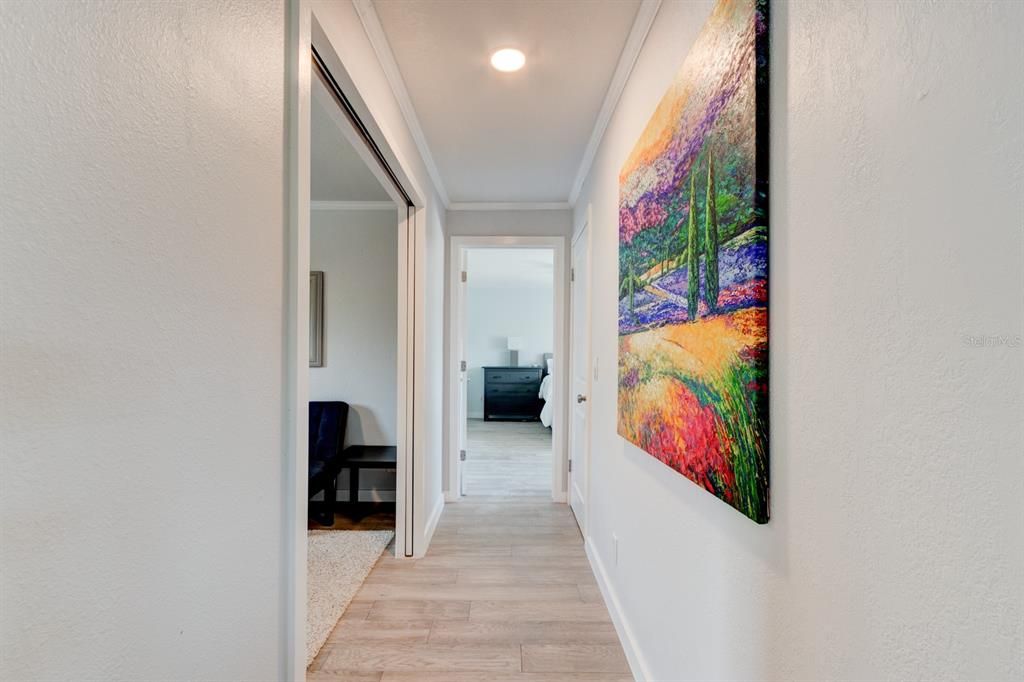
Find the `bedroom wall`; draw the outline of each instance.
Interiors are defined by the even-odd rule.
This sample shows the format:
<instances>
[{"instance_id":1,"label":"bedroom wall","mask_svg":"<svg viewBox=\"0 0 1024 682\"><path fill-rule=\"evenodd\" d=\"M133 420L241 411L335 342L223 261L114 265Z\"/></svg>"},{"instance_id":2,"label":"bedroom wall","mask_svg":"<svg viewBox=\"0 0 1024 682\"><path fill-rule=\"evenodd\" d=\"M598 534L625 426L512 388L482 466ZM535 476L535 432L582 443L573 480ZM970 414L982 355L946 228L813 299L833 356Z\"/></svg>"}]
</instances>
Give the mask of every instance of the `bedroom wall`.
<instances>
[{"instance_id":1,"label":"bedroom wall","mask_svg":"<svg viewBox=\"0 0 1024 682\"><path fill-rule=\"evenodd\" d=\"M760 527L616 435L617 178L619 169L713 6L709 1L663 3L598 152L576 210L578 224L588 204L593 206L593 346L598 375L592 393L589 543L640 677L651 680L1018 679L1024 676L1024 535L1020 532L1024 397L1022 190L1024 147L1024 47L1019 39L1024 4L1003 2L953 3L773 2L771 89L771 395L772 521Z\"/></svg>"},{"instance_id":2,"label":"bedroom wall","mask_svg":"<svg viewBox=\"0 0 1024 682\"><path fill-rule=\"evenodd\" d=\"M283 432L285 215L285 3L265 0L240 3L0 2L0 80L3 84L0 179L0 459L0 577L0 678L6 680L285 679Z\"/></svg>"},{"instance_id":3,"label":"bedroom wall","mask_svg":"<svg viewBox=\"0 0 1024 682\"><path fill-rule=\"evenodd\" d=\"M554 294L553 283L523 282L519 281L475 283L474 252L470 250L466 296L468 385L467 412L470 419L483 419L483 366L507 366L509 361L508 336L522 336L524 345L519 354L519 366L544 365L543 353L553 353L553 310Z\"/></svg>"},{"instance_id":4,"label":"bedroom wall","mask_svg":"<svg viewBox=\"0 0 1024 682\"><path fill-rule=\"evenodd\" d=\"M398 243L397 209L380 211L316 210L311 212L310 268L325 272L325 362L323 367L310 369L310 400L342 400L350 404L345 444L395 445L397 441L397 287ZM360 475L361 500L394 501L395 476L391 471L367 470ZM346 468L339 481L338 499L348 500L348 472Z\"/></svg>"}]
</instances>

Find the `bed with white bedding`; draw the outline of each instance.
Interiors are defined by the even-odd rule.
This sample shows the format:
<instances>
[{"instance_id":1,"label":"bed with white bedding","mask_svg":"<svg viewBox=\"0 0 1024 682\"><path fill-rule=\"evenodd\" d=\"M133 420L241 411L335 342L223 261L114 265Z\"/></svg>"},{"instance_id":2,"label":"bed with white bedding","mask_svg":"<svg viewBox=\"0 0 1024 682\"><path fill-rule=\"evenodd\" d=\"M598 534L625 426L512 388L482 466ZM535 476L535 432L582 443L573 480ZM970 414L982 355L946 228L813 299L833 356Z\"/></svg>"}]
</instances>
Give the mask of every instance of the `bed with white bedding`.
<instances>
[{"instance_id":1,"label":"bed with white bedding","mask_svg":"<svg viewBox=\"0 0 1024 682\"><path fill-rule=\"evenodd\" d=\"M540 420L545 427L551 427L553 412L552 396L553 390L553 370L554 364L553 357L549 354L545 354L546 366L546 372L542 380L539 391L538 397L544 401L540 416Z\"/></svg>"}]
</instances>

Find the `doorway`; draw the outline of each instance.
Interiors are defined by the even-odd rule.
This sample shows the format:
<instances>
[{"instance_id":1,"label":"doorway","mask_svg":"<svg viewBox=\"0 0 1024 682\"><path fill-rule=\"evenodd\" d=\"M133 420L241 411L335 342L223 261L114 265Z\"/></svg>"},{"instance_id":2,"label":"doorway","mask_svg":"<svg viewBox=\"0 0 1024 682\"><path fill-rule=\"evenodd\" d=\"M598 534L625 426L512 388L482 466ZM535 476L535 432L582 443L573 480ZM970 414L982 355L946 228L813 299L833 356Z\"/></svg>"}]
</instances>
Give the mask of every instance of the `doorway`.
<instances>
[{"instance_id":1,"label":"doorway","mask_svg":"<svg viewBox=\"0 0 1024 682\"><path fill-rule=\"evenodd\" d=\"M309 383L311 435L318 417L322 422L320 438L336 435L337 442L326 442L320 453L325 459L338 455L337 461L312 462L311 466L326 465L331 477L310 478L310 486L325 488L311 499L309 529L368 530L396 530L395 512L398 397L397 357L398 353L398 261L399 227L396 217L401 205L395 203L357 150L361 143L351 123L337 104L325 78L319 73L312 83L310 257L310 356ZM392 455L396 463L364 468L344 465L361 448L385 461ZM336 433L323 433L330 428L328 411L341 404L345 413ZM310 457L316 456L311 444Z\"/></svg>"},{"instance_id":2,"label":"doorway","mask_svg":"<svg viewBox=\"0 0 1024 682\"><path fill-rule=\"evenodd\" d=\"M393 495L394 556L405 559L422 553L427 533L423 505L425 478L417 460L423 429L422 411L415 410L416 389L423 384L422 357L423 316L420 292L424 289L423 253L425 240L423 235L424 195L393 151L308 3L293 3L290 18L289 197L290 228L288 236L287 355L284 363L288 398L285 408L284 514L288 537L281 559L288 589L284 609L287 619L284 647L287 667L281 678L304 679L312 638L308 635L310 582L308 577L310 464L311 400L319 389L311 373L317 363L312 356L317 344L310 340L317 323L310 324L317 286L311 263L313 209L345 213L350 209L380 213L384 231L391 231L394 314L394 333L382 332L394 345L393 378L384 382L393 393L392 408L380 408L381 428L387 414L394 415L393 462L388 462L392 490L362 478L352 494L346 489L329 491L340 504L351 494L357 502L386 502ZM319 207L310 202L315 185L313 147L314 106L322 105L330 119L385 195L321 199ZM329 308L330 284L325 271L323 328L330 334L329 316L345 314ZM320 344L328 367L339 368L339 351L332 350L330 337ZM364 175L342 178L343 186L369 186ZM364 439L372 421L357 414ZM355 292L341 294L349 301Z\"/></svg>"},{"instance_id":3,"label":"doorway","mask_svg":"<svg viewBox=\"0 0 1024 682\"><path fill-rule=\"evenodd\" d=\"M383 553L396 546L399 458L398 406L403 389L398 378L400 241L407 204L401 186L387 183L387 166L373 156L374 146L314 42L311 52L314 74L311 84L309 265L310 271L308 410L308 472L306 665L346 637L336 627L366 576Z\"/></svg>"},{"instance_id":4,"label":"doorway","mask_svg":"<svg viewBox=\"0 0 1024 682\"><path fill-rule=\"evenodd\" d=\"M501 496L549 495L551 490L552 426L552 372L554 360L553 305L554 297L553 253L551 249L469 248L466 252L465 311L467 378L467 456L463 463L463 495Z\"/></svg>"},{"instance_id":5,"label":"doorway","mask_svg":"<svg viewBox=\"0 0 1024 682\"><path fill-rule=\"evenodd\" d=\"M465 495L510 497L543 496L561 502L566 501L564 439L565 409L564 390L566 369L560 361L565 355L564 311L565 295L565 240L560 237L452 237L450 254L451 366L448 472L448 501L457 501Z\"/></svg>"}]
</instances>

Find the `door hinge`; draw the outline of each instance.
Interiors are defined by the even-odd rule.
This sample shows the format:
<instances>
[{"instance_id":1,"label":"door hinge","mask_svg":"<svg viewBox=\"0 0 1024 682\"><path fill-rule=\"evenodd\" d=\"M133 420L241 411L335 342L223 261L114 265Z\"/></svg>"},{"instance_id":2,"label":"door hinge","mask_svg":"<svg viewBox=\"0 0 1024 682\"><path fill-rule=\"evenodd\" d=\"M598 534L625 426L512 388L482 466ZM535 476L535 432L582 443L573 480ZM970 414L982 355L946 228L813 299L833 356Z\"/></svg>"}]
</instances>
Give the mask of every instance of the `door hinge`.
<instances>
[{"instance_id":1,"label":"door hinge","mask_svg":"<svg viewBox=\"0 0 1024 682\"><path fill-rule=\"evenodd\" d=\"M467 283L468 275L467 271L463 270L462 272L461 270L461 281L465 283L466 281Z\"/></svg>"},{"instance_id":2,"label":"door hinge","mask_svg":"<svg viewBox=\"0 0 1024 682\"><path fill-rule=\"evenodd\" d=\"M571 473L572 471L572 461L570 458L568 461L568 472Z\"/></svg>"},{"instance_id":3,"label":"door hinge","mask_svg":"<svg viewBox=\"0 0 1024 682\"><path fill-rule=\"evenodd\" d=\"M575 281L575 272L574 268L571 268L571 274L570 281L573 282Z\"/></svg>"},{"instance_id":4,"label":"door hinge","mask_svg":"<svg viewBox=\"0 0 1024 682\"><path fill-rule=\"evenodd\" d=\"M467 363L465 360L461 360L463 361L460 361L460 371L464 372L467 371Z\"/></svg>"},{"instance_id":5,"label":"door hinge","mask_svg":"<svg viewBox=\"0 0 1024 682\"><path fill-rule=\"evenodd\" d=\"M464 450L460 450L459 454L460 458L460 461L466 461L467 457L467 455L466 450L462 449Z\"/></svg>"}]
</instances>

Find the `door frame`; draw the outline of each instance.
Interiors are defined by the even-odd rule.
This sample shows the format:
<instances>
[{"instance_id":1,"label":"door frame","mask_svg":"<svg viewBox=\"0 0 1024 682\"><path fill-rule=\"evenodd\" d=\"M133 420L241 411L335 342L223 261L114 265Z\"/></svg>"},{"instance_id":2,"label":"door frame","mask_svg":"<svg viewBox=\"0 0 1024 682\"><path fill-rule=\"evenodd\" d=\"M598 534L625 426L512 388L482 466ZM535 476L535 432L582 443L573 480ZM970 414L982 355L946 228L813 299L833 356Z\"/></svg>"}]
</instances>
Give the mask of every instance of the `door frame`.
<instances>
[{"instance_id":1,"label":"door frame","mask_svg":"<svg viewBox=\"0 0 1024 682\"><path fill-rule=\"evenodd\" d=\"M590 424L592 413L593 363L591 335L591 325L592 321L591 306L592 256L591 206L588 205L583 223L579 229L575 230L569 252L570 268L573 261L573 252L581 237L587 236L585 256L586 268L585 281L576 282L573 268L569 302L571 308L568 335L570 350L570 367L574 366L577 354L583 353L586 361L586 423L581 452L585 462L580 489L585 511L581 532L584 538L589 537L588 530L590 516L589 493L591 454ZM585 304L583 312L583 337L582 344L573 338L575 317L580 312L575 309L572 296L573 286L582 286L585 293ZM569 402L567 437L568 443L567 456L571 457L573 452L572 406ZM567 471L567 501L571 508L572 496L572 474ZM569 387L571 392L572 377L570 368Z\"/></svg>"},{"instance_id":2,"label":"door frame","mask_svg":"<svg viewBox=\"0 0 1024 682\"><path fill-rule=\"evenodd\" d=\"M277 678L284 680L304 680L306 671L308 447L309 366L308 362L310 229L311 131L312 79L316 77L311 56L314 43L323 61L392 174L388 175L366 143L355 146L396 204L399 239L397 371L396 558L419 556L425 551L427 515L423 507L426 482L422 466L416 466L424 451L425 411L416 407L423 404L425 353L425 195L377 122L345 67L336 46L317 19L309 0L291 0L288 4L286 47L287 214L284 308L285 355L283 359L284 398L283 403L282 517L283 545L281 554L283 586L283 668Z\"/></svg>"},{"instance_id":3,"label":"door frame","mask_svg":"<svg viewBox=\"0 0 1024 682\"><path fill-rule=\"evenodd\" d=\"M459 363L463 358L458 357L460 347L465 344L466 327L463 284L461 278L462 253L468 249L489 248L553 249L554 257L553 287L554 299L554 355L556 359L552 391L553 395L551 493L553 501L563 503L567 501L567 486L566 469L567 443L565 430L568 414L567 387L568 369L565 362L558 359L568 357L568 344L566 322L568 284L566 261L566 238L561 236L453 236L449 238L448 281L449 340L447 417L448 449L445 459L447 464L445 497L448 502L460 502L459 483L460 460L459 453Z\"/></svg>"}]
</instances>

